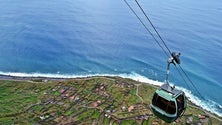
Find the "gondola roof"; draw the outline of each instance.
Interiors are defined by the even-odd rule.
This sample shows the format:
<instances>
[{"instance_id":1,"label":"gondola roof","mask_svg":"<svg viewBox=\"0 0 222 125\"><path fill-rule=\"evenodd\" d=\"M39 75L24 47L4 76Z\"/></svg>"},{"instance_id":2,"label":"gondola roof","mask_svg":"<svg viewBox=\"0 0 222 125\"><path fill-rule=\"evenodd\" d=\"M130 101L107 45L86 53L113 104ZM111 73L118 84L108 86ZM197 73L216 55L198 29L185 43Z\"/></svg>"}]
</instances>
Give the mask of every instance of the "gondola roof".
<instances>
[{"instance_id":1,"label":"gondola roof","mask_svg":"<svg viewBox=\"0 0 222 125\"><path fill-rule=\"evenodd\" d=\"M163 85L159 87L161 88L159 89L164 90L170 93L174 96L176 96L180 94L181 92L182 94L182 91L177 89L174 87L172 87L168 84L163 84Z\"/></svg>"}]
</instances>

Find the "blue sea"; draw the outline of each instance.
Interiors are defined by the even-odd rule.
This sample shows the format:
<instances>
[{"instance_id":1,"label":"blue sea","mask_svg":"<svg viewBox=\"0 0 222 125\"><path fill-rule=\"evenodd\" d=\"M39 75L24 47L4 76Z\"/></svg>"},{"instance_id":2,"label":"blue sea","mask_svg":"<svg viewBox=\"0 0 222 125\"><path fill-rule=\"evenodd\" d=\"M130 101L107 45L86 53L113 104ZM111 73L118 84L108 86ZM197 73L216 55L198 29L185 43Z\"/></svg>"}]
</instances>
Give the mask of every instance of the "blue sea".
<instances>
[{"instance_id":1,"label":"blue sea","mask_svg":"<svg viewBox=\"0 0 222 125\"><path fill-rule=\"evenodd\" d=\"M94 76L119 76L157 85L163 84L165 80L167 61L167 57L151 36L146 31L124 2L123 0L64 0L60 1L56 0L5 0L0 2L0 75L25 76L29 77L36 76L67 78ZM207 110L222 116L222 77L221 73L222 69L222 0L167 0L169 1L159 0L152 1L144 0L139 0L141 5L150 18L171 51L180 52L181 66L193 82L197 89L195 89L190 82L186 79L188 86L184 81L172 64L169 79L170 83L183 90L186 94L189 100ZM128 0L129 3L135 10L151 31L153 33L154 31L133 0ZM203 98L198 94L197 90L199 91Z\"/></svg>"}]
</instances>

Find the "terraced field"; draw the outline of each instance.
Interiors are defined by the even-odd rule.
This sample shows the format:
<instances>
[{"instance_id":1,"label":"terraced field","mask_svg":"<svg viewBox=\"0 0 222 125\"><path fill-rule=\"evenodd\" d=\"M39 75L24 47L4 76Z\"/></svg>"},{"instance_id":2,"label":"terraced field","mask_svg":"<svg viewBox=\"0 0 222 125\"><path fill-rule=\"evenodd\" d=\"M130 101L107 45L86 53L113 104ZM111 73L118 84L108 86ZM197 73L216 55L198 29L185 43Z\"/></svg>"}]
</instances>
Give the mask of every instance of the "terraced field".
<instances>
[{"instance_id":1,"label":"terraced field","mask_svg":"<svg viewBox=\"0 0 222 125\"><path fill-rule=\"evenodd\" d=\"M98 125L139 125L147 125L154 124L152 125L168 124L154 116L149 107L153 93L157 87L127 79L116 77L89 77L91 78L75 79L58 79L56 80L44 78L32 78L24 80L10 79L12 80L0 80L0 124L8 125L9 124L74 124L72 125L80 124L85 125L89 124ZM214 116L194 106L188 102L188 107L184 115L171 124L196 124L212 125L222 124L218 117L214 118Z\"/></svg>"}]
</instances>

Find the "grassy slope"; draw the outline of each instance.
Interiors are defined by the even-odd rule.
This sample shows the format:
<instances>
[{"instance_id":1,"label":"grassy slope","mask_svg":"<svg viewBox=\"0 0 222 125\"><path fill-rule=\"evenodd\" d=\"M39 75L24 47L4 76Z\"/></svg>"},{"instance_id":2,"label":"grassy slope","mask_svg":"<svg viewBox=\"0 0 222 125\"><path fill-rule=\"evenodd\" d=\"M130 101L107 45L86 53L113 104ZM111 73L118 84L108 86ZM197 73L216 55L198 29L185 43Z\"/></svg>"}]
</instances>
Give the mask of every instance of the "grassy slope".
<instances>
[{"instance_id":1,"label":"grassy slope","mask_svg":"<svg viewBox=\"0 0 222 125\"><path fill-rule=\"evenodd\" d=\"M67 123L78 124L109 124L109 123L126 125L131 124L150 124L151 122L161 124L167 124L154 116L152 116L147 120L135 120L135 118L130 118L138 115L147 114L152 114L152 112L147 108L151 102L152 96L156 88L156 87L134 81L129 79L125 79L117 77L92 77L94 78L60 80L54 81L50 80L43 82L39 82L39 80L29 81L20 81L4 80L0 81L0 124L32 124L36 123L45 124L53 124L58 123L63 124ZM204 111L188 105L187 109L184 115L181 119L182 123L171 123L174 124L185 124L186 118L192 116L194 123L199 121L198 114L207 115ZM130 112L121 110L124 105L127 109L130 105L138 106L134 112ZM210 117L210 121L204 124L220 124L220 121L214 118ZM115 111L111 113L110 112L111 118L105 117L106 111L113 110ZM98 101L103 102L95 107L92 106ZM139 92L137 96L137 84ZM105 89L100 89L103 85ZM71 97L75 97L75 99L70 99ZM142 100L138 97L142 97Z\"/></svg>"}]
</instances>

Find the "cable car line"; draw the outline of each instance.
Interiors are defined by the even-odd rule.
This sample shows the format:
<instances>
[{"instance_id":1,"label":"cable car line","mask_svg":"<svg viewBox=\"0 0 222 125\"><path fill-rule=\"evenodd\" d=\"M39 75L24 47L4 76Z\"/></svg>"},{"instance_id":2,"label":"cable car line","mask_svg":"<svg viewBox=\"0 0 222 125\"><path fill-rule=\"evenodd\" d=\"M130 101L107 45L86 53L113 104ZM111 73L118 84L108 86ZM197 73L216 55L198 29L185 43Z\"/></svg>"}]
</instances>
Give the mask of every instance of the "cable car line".
<instances>
[{"instance_id":1,"label":"cable car line","mask_svg":"<svg viewBox=\"0 0 222 125\"><path fill-rule=\"evenodd\" d=\"M167 53L165 49L163 48L159 42L155 37L150 31L147 27L143 22L141 19L130 5L126 0L124 0L124 1L130 9L139 20L140 22L149 33L153 38L155 41L161 48L168 58L169 57L170 57ZM139 7L143 14L149 22L162 42L163 43L165 47L168 51L170 55L172 54L169 48L166 44L165 42L159 33L156 29L154 25L153 24L150 19L145 12L142 7L137 0L135 0L136 3L138 7ZM180 69L179 71L178 67L175 65L176 68L182 78L187 86L188 86L189 89L191 90L187 82L186 81L180 71L182 69L182 72L188 80L192 85L197 92L200 97L204 99L203 97L192 81L180 65L179 66Z\"/></svg>"},{"instance_id":2,"label":"cable car line","mask_svg":"<svg viewBox=\"0 0 222 125\"><path fill-rule=\"evenodd\" d=\"M156 29L155 27L147 15L142 7L137 0L135 0L136 3L142 12L149 22L157 34L160 39L163 43L164 45L167 49L170 54L171 54L171 51L170 50L163 39L162 38L159 33ZM183 69L179 64L179 67L187 78L197 92L200 97L203 98L203 97L200 93L198 89L196 87L192 81ZM179 72L178 68L176 66L177 71ZM181 79L184 79L182 75L179 75L183 78ZM184 80L186 84L188 83Z\"/></svg>"},{"instance_id":3,"label":"cable car line","mask_svg":"<svg viewBox=\"0 0 222 125\"><path fill-rule=\"evenodd\" d=\"M144 27L149 34L151 35L158 45L160 48L161 46L161 48L168 58L169 57L170 57L167 53L165 49L163 48L159 42L147 27L143 22L139 16L138 16L134 10L126 0L124 0L124 1L127 5L137 18Z\"/></svg>"},{"instance_id":4,"label":"cable car line","mask_svg":"<svg viewBox=\"0 0 222 125\"><path fill-rule=\"evenodd\" d=\"M143 13L153 28L163 43L166 48L170 54L172 53L168 47L167 46L165 42L162 38L159 33L156 29L155 27L145 12L141 6L138 2L137 0L135 0L135 1L139 7L140 9Z\"/></svg>"},{"instance_id":5,"label":"cable car line","mask_svg":"<svg viewBox=\"0 0 222 125\"><path fill-rule=\"evenodd\" d=\"M176 65L176 69L183 80L185 82L188 89L191 90L190 86L189 85L185 79L181 72L177 67Z\"/></svg>"},{"instance_id":6,"label":"cable car line","mask_svg":"<svg viewBox=\"0 0 222 125\"><path fill-rule=\"evenodd\" d=\"M198 93L201 98L204 99L204 98L194 84L187 74L179 64L179 67L184 74L187 78L194 88Z\"/></svg>"},{"instance_id":7,"label":"cable car line","mask_svg":"<svg viewBox=\"0 0 222 125\"><path fill-rule=\"evenodd\" d=\"M169 52L170 54L171 52L169 48L168 48L165 42L160 35L151 21L141 6L137 0L135 0L135 1L145 16L150 23L153 28L163 43L165 47L166 47ZM196 87L192 81L183 69L179 64L179 67L187 78L197 92L202 99L203 97L200 93L198 89ZM178 68L176 66L176 68L178 71L179 72ZM184 79L182 75L180 76ZM185 82L186 84L188 83L186 82Z\"/></svg>"}]
</instances>

